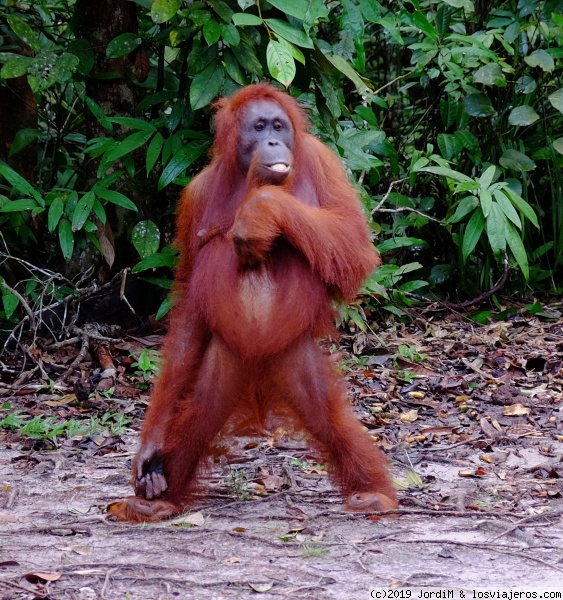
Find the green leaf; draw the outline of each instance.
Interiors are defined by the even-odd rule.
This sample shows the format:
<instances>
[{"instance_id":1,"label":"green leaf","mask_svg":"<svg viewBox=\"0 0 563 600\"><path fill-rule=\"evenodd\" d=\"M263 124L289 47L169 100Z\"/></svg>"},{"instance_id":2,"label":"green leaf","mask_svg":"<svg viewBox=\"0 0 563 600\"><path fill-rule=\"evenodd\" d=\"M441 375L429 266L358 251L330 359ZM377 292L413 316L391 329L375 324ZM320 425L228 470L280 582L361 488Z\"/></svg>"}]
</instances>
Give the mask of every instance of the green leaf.
<instances>
[{"instance_id":1,"label":"green leaf","mask_svg":"<svg viewBox=\"0 0 563 600\"><path fill-rule=\"evenodd\" d=\"M387 239L377 246L379 252L384 253L402 247L408 247L415 246L424 247L428 244L423 240L418 238L406 237L402 236L398 236L393 238Z\"/></svg>"},{"instance_id":2,"label":"green leaf","mask_svg":"<svg viewBox=\"0 0 563 600\"><path fill-rule=\"evenodd\" d=\"M563 155L563 137L561 137L553 141L553 147L558 153Z\"/></svg>"},{"instance_id":3,"label":"green leaf","mask_svg":"<svg viewBox=\"0 0 563 600\"><path fill-rule=\"evenodd\" d=\"M530 171L536 169L536 164L526 155L514 149L509 149L504 151L499 161L502 166L509 169L520 171Z\"/></svg>"},{"instance_id":4,"label":"green leaf","mask_svg":"<svg viewBox=\"0 0 563 600\"><path fill-rule=\"evenodd\" d=\"M0 71L0 75L3 79L7 79L20 77L26 75L28 71L28 68L31 64L31 60L27 57L17 57L7 61L4 65Z\"/></svg>"},{"instance_id":5,"label":"green leaf","mask_svg":"<svg viewBox=\"0 0 563 600\"><path fill-rule=\"evenodd\" d=\"M495 177L496 168L493 164L487 168L479 178L479 183L481 188L489 188Z\"/></svg>"},{"instance_id":6,"label":"green leaf","mask_svg":"<svg viewBox=\"0 0 563 600\"><path fill-rule=\"evenodd\" d=\"M158 190L160 191L182 173L196 160L201 156L207 147L207 142L199 141L194 141L183 147L178 151L167 165L160 178L158 184Z\"/></svg>"},{"instance_id":7,"label":"green leaf","mask_svg":"<svg viewBox=\"0 0 563 600\"><path fill-rule=\"evenodd\" d=\"M480 208L477 208L473 214L466 227L463 235L462 252L463 261L466 262L468 257L473 251L477 244L485 228L486 221Z\"/></svg>"},{"instance_id":8,"label":"green leaf","mask_svg":"<svg viewBox=\"0 0 563 600\"><path fill-rule=\"evenodd\" d=\"M559 112L563 113L563 88L559 89L548 96L548 98L553 107L557 109Z\"/></svg>"},{"instance_id":9,"label":"green leaf","mask_svg":"<svg viewBox=\"0 0 563 600\"><path fill-rule=\"evenodd\" d=\"M269 4L270 4L277 8L284 13L292 16L304 22L308 7L309 3L308 0L268 0Z\"/></svg>"},{"instance_id":10,"label":"green leaf","mask_svg":"<svg viewBox=\"0 0 563 600\"><path fill-rule=\"evenodd\" d=\"M513 191L510 187L507 187L502 190L506 193L510 200L516 207L535 227L539 229L539 225L536 214L530 205L520 196Z\"/></svg>"},{"instance_id":11,"label":"green leaf","mask_svg":"<svg viewBox=\"0 0 563 600\"><path fill-rule=\"evenodd\" d=\"M240 43L240 35L236 27L230 24L222 23L220 28L221 30L221 36L224 41L228 46L233 47L237 47Z\"/></svg>"},{"instance_id":12,"label":"green leaf","mask_svg":"<svg viewBox=\"0 0 563 600\"><path fill-rule=\"evenodd\" d=\"M209 46L213 45L218 41L221 36L221 28L219 24L215 20L211 19L204 24L203 29L203 34L206 41Z\"/></svg>"},{"instance_id":13,"label":"green leaf","mask_svg":"<svg viewBox=\"0 0 563 600\"><path fill-rule=\"evenodd\" d=\"M110 163L132 152L146 143L153 133L150 131L138 131L128 136L116 146L113 150L109 152L105 158Z\"/></svg>"},{"instance_id":14,"label":"green leaf","mask_svg":"<svg viewBox=\"0 0 563 600\"><path fill-rule=\"evenodd\" d=\"M41 46L38 38L33 30L27 22L17 15L12 14L6 17L6 19L12 30L24 43L36 52L41 51Z\"/></svg>"},{"instance_id":15,"label":"green leaf","mask_svg":"<svg viewBox=\"0 0 563 600\"><path fill-rule=\"evenodd\" d=\"M135 225L132 231L132 242L142 259L154 254L158 251L160 243L160 231L156 224L150 220L145 221L141 221Z\"/></svg>"},{"instance_id":16,"label":"green leaf","mask_svg":"<svg viewBox=\"0 0 563 600\"><path fill-rule=\"evenodd\" d=\"M486 226L487 236L492 250L495 255L497 255L505 251L506 247L506 237L505 233L507 221L497 202L492 202L491 210L486 220Z\"/></svg>"},{"instance_id":17,"label":"green leaf","mask_svg":"<svg viewBox=\"0 0 563 600\"><path fill-rule=\"evenodd\" d=\"M19 199L10 201L4 204L0 208L0 212L5 213L20 212L26 210L32 210L38 208L37 204L34 200L30 199Z\"/></svg>"},{"instance_id":18,"label":"green leaf","mask_svg":"<svg viewBox=\"0 0 563 600\"><path fill-rule=\"evenodd\" d=\"M140 37L133 33L124 33L113 39L108 45L106 49L106 56L111 59L126 55L134 51L141 45L142 41Z\"/></svg>"},{"instance_id":19,"label":"green leaf","mask_svg":"<svg viewBox=\"0 0 563 600\"><path fill-rule=\"evenodd\" d=\"M15 154L35 141L40 134L40 131L36 129L25 128L18 131L15 136L11 147L9 153L9 157L11 157Z\"/></svg>"},{"instance_id":20,"label":"green leaf","mask_svg":"<svg viewBox=\"0 0 563 600\"><path fill-rule=\"evenodd\" d=\"M74 245L74 237L71 225L68 219L64 218L60 221L58 230L59 236L59 241L62 252L65 260L69 261L72 257Z\"/></svg>"},{"instance_id":21,"label":"green leaf","mask_svg":"<svg viewBox=\"0 0 563 600\"><path fill-rule=\"evenodd\" d=\"M175 254L164 252L156 253L145 258L132 268L132 273L137 273L148 269L152 269L162 267L174 267L177 262L177 258Z\"/></svg>"},{"instance_id":22,"label":"green leaf","mask_svg":"<svg viewBox=\"0 0 563 600\"><path fill-rule=\"evenodd\" d=\"M479 196L481 208L484 216L488 219L492 206L492 197L491 192L487 189L481 189L479 192Z\"/></svg>"},{"instance_id":23,"label":"green leaf","mask_svg":"<svg viewBox=\"0 0 563 600\"><path fill-rule=\"evenodd\" d=\"M51 204L49 208L48 215L48 229L50 233L54 232L63 214L64 210L64 202L60 197L56 197Z\"/></svg>"},{"instance_id":24,"label":"green leaf","mask_svg":"<svg viewBox=\"0 0 563 600\"><path fill-rule=\"evenodd\" d=\"M313 42L304 30L300 30L286 22L278 19L266 19L265 21L270 28L279 36L298 46L304 47L312 49L314 47Z\"/></svg>"},{"instance_id":25,"label":"green leaf","mask_svg":"<svg viewBox=\"0 0 563 600\"><path fill-rule=\"evenodd\" d=\"M14 295L10 292L1 287L2 291L2 300L6 319L10 319L13 315L19 304L19 299ZM2 279L0 277L0 282Z\"/></svg>"},{"instance_id":26,"label":"green leaf","mask_svg":"<svg viewBox=\"0 0 563 600\"><path fill-rule=\"evenodd\" d=\"M17 191L25 195L34 197L38 205L44 207L45 203L43 199L37 191L21 176L4 162L0 161L0 175L4 177Z\"/></svg>"},{"instance_id":27,"label":"green leaf","mask_svg":"<svg viewBox=\"0 0 563 600\"><path fill-rule=\"evenodd\" d=\"M533 108L527 105L523 105L514 108L509 115L508 120L511 125L520 126L526 126L532 124L540 118L539 116Z\"/></svg>"},{"instance_id":28,"label":"green leaf","mask_svg":"<svg viewBox=\"0 0 563 600\"><path fill-rule=\"evenodd\" d=\"M233 22L236 26L258 26L262 25L262 19L255 15L248 13L235 13L232 18Z\"/></svg>"},{"instance_id":29,"label":"green leaf","mask_svg":"<svg viewBox=\"0 0 563 600\"><path fill-rule=\"evenodd\" d=\"M270 40L267 47L266 54L268 68L272 77L281 83L286 87L290 85L294 78L296 73L296 68L294 60L288 49L283 45L276 41Z\"/></svg>"},{"instance_id":30,"label":"green leaf","mask_svg":"<svg viewBox=\"0 0 563 600\"><path fill-rule=\"evenodd\" d=\"M93 192L89 191L83 195L76 205L73 215L72 222L72 231L77 231L81 229L89 216L92 210L93 205L95 201L95 196Z\"/></svg>"},{"instance_id":31,"label":"green leaf","mask_svg":"<svg viewBox=\"0 0 563 600\"><path fill-rule=\"evenodd\" d=\"M495 199L508 219L514 223L520 230L522 226L520 218L512 203L510 201L508 197L501 189L496 189L493 193Z\"/></svg>"},{"instance_id":32,"label":"green leaf","mask_svg":"<svg viewBox=\"0 0 563 600\"><path fill-rule=\"evenodd\" d=\"M152 124L148 122L141 119L129 117L106 117L112 123L119 124L131 129L153 133L156 131L156 127Z\"/></svg>"},{"instance_id":33,"label":"green leaf","mask_svg":"<svg viewBox=\"0 0 563 600\"><path fill-rule=\"evenodd\" d=\"M137 212L138 210L137 206L127 197L125 195L113 190L109 190L105 188L96 189L96 195L101 198L105 200L114 204L133 211Z\"/></svg>"},{"instance_id":34,"label":"green leaf","mask_svg":"<svg viewBox=\"0 0 563 600\"><path fill-rule=\"evenodd\" d=\"M335 68L351 80L354 84L358 92L361 96L369 95L370 91L365 82L348 62L342 57L338 55L330 55L325 57L332 63Z\"/></svg>"},{"instance_id":35,"label":"green leaf","mask_svg":"<svg viewBox=\"0 0 563 600\"><path fill-rule=\"evenodd\" d=\"M173 18L176 14L183 0L155 0L152 4L150 16L155 23L163 23Z\"/></svg>"},{"instance_id":36,"label":"green leaf","mask_svg":"<svg viewBox=\"0 0 563 600\"><path fill-rule=\"evenodd\" d=\"M423 13L418 10L411 14L405 14L405 16L415 28L417 28L420 30L429 38L434 42L438 40L438 35L435 27L431 24Z\"/></svg>"},{"instance_id":37,"label":"green leaf","mask_svg":"<svg viewBox=\"0 0 563 600\"><path fill-rule=\"evenodd\" d=\"M478 200L475 196L471 195L462 199L459 203L454 214L447 218L446 223L448 224L455 223L461 221L464 217L473 212L479 204Z\"/></svg>"},{"instance_id":38,"label":"green leaf","mask_svg":"<svg viewBox=\"0 0 563 600\"><path fill-rule=\"evenodd\" d=\"M474 181L470 177L460 172L444 167L426 167L419 170L422 171L432 173L437 175L444 176L459 182L469 182Z\"/></svg>"},{"instance_id":39,"label":"green leaf","mask_svg":"<svg viewBox=\"0 0 563 600\"><path fill-rule=\"evenodd\" d=\"M306 64L305 57L302 51L293 44L282 38L278 38L278 42L288 50L294 59L300 62L304 65Z\"/></svg>"},{"instance_id":40,"label":"green leaf","mask_svg":"<svg viewBox=\"0 0 563 600\"><path fill-rule=\"evenodd\" d=\"M190 88L190 102L191 106L194 111L207 106L217 95L222 85L225 73L222 65L216 60L193 78Z\"/></svg>"},{"instance_id":41,"label":"green leaf","mask_svg":"<svg viewBox=\"0 0 563 600\"><path fill-rule=\"evenodd\" d=\"M542 49L538 49L533 52L528 56L523 59L529 66L534 67L540 67L544 71L553 71L555 67L554 60L546 51Z\"/></svg>"},{"instance_id":42,"label":"green leaf","mask_svg":"<svg viewBox=\"0 0 563 600\"><path fill-rule=\"evenodd\" d=\"M174 305L175 301L174 297L170 295L165 298L162 302L156 313L155 317L156 321L161 319L168 314Z\"/></svg>"},{"instance_id":43,"label":"green leaf","mask_svg":"<svg viewBox=\"0 0 563 600\"><path fill-rule=\"evenodd\" d=\"M506 87L506 79L501 67L498 63L490 63L479 68L473 75L474 82L489 86Z\"/></svg>"},{"instance_id":44,"label":"green leaf","mask_svg":"<svg viewBox=\"0 0 563 600\"><path fill-rule=\"evenodd\" d=\"M493 115L496 112L491 103L490 99L484 93L473 93L465 97L463 101L464 107L468 114L475 117L485 117Z\"/></svg>"},{"instance_id":45,"label":"green leaf","mask_svg":"<svg viewBox=\"0 0 563 600\"><path fill-rule=\"evenodd\" d=\"M452 134L441 133L437 136L437 140L438 146L442 155L445 159L449 160L455 157L460 153L463 148L463 145L459 138Z\"/></svg>"},{"instance_id":46,"label":"green leaf","mask_svg":"<svg viewBox=\"0 0 563 600\"><path fill-rule=\"evenodd\" d=\"M381 7L380 3L376 0L359 0L360 8L365 18L369 21L376 24L381 16Z\"/></svg>"},{"instance_id":47,"label":"green leaf","mask_svg":"<svg viewBox=\"0 0 563 600\"><path fill-rule=\"evenodd\" d=\"M164 142L164 138L160 133L156 133L152 139L148 147L146 155L146 166L147 176L151 172L157 160L160 155Z\"/></svg>"},{"instance_id":48,"label":"green leaf","mask_svg":"<svg viewBox=\"0 0 563 600\"><path fill-rule=\"evenodd\" d=\"M227 74L237 83L240 85L246 85L248 82L245 76L233 54L233 53L228 50L225 50L224 55L225 66Z\"/></svg>"},{"instance_id":49,"label":"green leaf","mask_svg":"<svg viewBox=\"0 0 563 600\"><path fill-rule=\"evenodd\" d=\"M463 8L468 15L475 12L474 4L472 0L444 0L445 3L455 8Z\"/></svg>"},{"instance_id":50,"label":"green leaf","mask_svg":"<svg viewBox=\"0 0 563 600\"><path fill-rule=\"evenodd\" d=\"M537 87L536 81L531 77L526 75L521 77L516 81L516 85L515 89L517 93L522 94L529 94L535 91Z\"/></svg>"},{"instance_id":51,"label":"green leaf","mask_svg":"<svg viewBox=\"0 0 563 600\"><path fill-rule=\"evenodd\" d=\"M506 221L505 235L508 245L517 263L521 270L526 281L529 279L529 268L527 255L520 235L512 223Z\"/></svg>"}]
</instances>

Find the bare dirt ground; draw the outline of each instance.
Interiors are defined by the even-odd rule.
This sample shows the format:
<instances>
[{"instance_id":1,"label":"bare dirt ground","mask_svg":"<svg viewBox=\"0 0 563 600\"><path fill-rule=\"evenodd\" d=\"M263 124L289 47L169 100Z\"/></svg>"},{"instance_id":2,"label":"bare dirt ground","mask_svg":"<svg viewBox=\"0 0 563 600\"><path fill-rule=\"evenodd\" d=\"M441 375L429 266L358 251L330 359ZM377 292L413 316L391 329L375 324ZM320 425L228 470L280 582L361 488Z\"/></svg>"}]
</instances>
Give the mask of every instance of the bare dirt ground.
<instances>
[{"instance_id":1,"label":"bare dirt ground","mask_svg":"<svg viewBox=\"0 0 563 600\"><path fill-rule=\"evenodd\" d=\"M31 352L33 362L2 355L0 366L0 486L0 599L167 600L177 598L211 599L252 598L357 599L374 597L372 590L393 589L412 592L397 598L419 598L414 589L563 590L563 320L556 306L533 316L523 309L505 320L482 326L456 318L420 318L410 325L391 325L373 333L343 338L344 354L351 394L359 417L393 462L393 472L400 486L401 516L395 519L343 512L342 501L302 439L293 439L283 430L253 441L242 439L214 465L208 476L209 493L184 517L157 525L134 526L107 521L106 504L129 494L129 467L148 394L130 356L159 341L153 337L110 344L107 352L91 349L62 381L80 348L67 346ZM21 418L48 415L57 423L91 423L90 433L68 430L53 441L41 435L24 436L5 419L17 409ZM105 415L125 412L131 423ZM354 347L361 359L345 353Z\"/></svg>"}]
</instances>

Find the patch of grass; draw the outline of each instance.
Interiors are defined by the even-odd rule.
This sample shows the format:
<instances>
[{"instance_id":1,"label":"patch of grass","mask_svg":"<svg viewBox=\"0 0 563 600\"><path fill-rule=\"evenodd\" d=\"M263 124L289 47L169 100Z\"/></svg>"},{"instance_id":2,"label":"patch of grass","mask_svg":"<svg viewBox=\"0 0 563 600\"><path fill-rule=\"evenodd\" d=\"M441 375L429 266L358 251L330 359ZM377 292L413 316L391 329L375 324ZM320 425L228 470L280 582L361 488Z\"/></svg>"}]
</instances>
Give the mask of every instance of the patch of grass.
<instances>
[{"instance_id":1,"label":"patch of grass","mask_svg":"<svg viewBox=\"0 0 563 600\"><path fill-rule=\"evenodd\" d=\"M100 418L91 417L89 421L73 419L60 420L53 416L37 415L31 418L19 409L7 414L4 419L0 420L0 429L6 429L19 432L22 436L35 440L48 439L54 442L61 437L69 438L79 436L99 434L107 430L112 435L120 435L132 421L122 413L106 413Z\"/></svg>"},{"instance_id":2,"label":"patch of grass","mask_svg":"<svg viewBox=\"0 0 563 600\"><path fill-rule=\"evenodd\" d=\"M318 544L310 543L304 543L301 549L301 555L305 558L323 558L327 557L330 553L329 549L325 547Z\"/></svg>"}]
</instances>

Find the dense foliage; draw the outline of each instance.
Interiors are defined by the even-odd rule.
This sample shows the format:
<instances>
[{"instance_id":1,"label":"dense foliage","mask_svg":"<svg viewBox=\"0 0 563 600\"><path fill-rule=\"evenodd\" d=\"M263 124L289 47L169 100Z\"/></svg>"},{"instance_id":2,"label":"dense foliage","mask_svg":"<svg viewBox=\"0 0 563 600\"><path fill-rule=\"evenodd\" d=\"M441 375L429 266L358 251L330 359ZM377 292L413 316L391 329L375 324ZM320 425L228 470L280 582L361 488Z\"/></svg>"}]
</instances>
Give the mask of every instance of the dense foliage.
<instances>
[{"instance_id":1,"label":"dense foliage","mask_svg":"<svg viewBox=\"0 0 563 600\"><path fill-rule=\"evenodd\" d=\"M31 307L73 292L91 263L99 280L128 265L166 287L157 269L174 265L175 255L170 246L174 208L179 190L205 162L211 136L212 100L250 82L270 79L285 87L308 109L314 133L339 153L359 188L385 263L365 288L394 311L425 296L472 297L491 288L503 272L510 290L561 292L563 267L563 70L563 1L510 0L506 1L436 0L397 2L370 0L135 0L29 0L0 0L0 292L0 323L17 319L25 297Z\"/></svg>"}]
</instances>

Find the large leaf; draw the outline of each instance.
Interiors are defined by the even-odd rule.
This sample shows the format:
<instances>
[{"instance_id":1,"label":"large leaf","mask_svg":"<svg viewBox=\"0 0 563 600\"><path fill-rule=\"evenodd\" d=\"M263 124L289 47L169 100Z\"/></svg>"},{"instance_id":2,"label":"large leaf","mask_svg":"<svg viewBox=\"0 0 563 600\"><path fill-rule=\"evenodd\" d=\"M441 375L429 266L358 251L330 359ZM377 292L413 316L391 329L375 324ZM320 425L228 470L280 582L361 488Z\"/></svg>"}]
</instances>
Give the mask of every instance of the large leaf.
<instances>
[{"instance_id":1,"label":"large leaf","mask_svg":"<svg viewBox=\"0 0 563 600\"><path fill-rule=\"evenodd\" d=\"M473 251L479 240L485 228L486 220L480 208L477 208L470 219L465 229L462 245L462 253L463 261L466 262L468 257Z\"/></svg>"},{"instance_id":2,"label":"large leaf","mask_svg":"<svg viewBox=\"0 0 563 600\"><path fill-rule=\"evenodd\" d=\"M506 240L510 249L526 280L529 278L529 268L527 255L520 235L512 223L508 222L506 224L505 232Z\"/></svg>"},{"instance_id":3,"label":"large leaf","mask_svg":"<svg viewBox=\"0 0 563 600\"><path fill-rule=\"evenodd\" d=\"M157 23L163 23L175 16L183 0L154 0L151 9L151 18Z\"/></svg>"},{"instance_id":4,"label":"large leaf","mask_svg":"<svg viewBox=\"0 0 563 600\"><path fill-rule=\"evenodd\" d=\"M540 117L532 107L527 105L523 105L514 108L511 112L508 118L510 124L517 126L526 126L531 124L538 120Z\"/></svg>"},{"instance_id":5,"label":"large leaf","mask_svg":"<svg viewBox=\"0 0 563 600\"><path fill-rule=\"evenodd\" d=\"M146 157L146 166L147 176L151 172L155 164L159 157L164 143L164 139L162 135L158 132L152 139L148 147Z\"/></svg>"},{"instance_id":6,"label":"large leaf","mask_svg":"<svg viewBox=\"0 0 563 600\"><path fill-rule=\"evenodd\" d=\"M249 13L235 13L232 17L233 21L236 26L257 26L262 25L262 19L256 15Z\"/></svg>"},{"instance_id":7,"label":"large leaf","mask_svg":"<svg viewBox=\"0 0 563 600\"><path fill-rule=\"evenodd\" d=\"M109 43L106 50L106 56L111 59L126 55L137 49L142 42L141 38L137 35L133 33L125 33L118 36Z\"/></svg>"},{"instance_id":8,"label":"large leaf","mask_svg":"<svg viewBox=\"0 0 563 600\"><path fill-rule=\"evenodd\" d=\"M532 67L539 67L543 70L548 72L553 71L555 67L554 60L546 51L542 49L538 49L533 52L528 56L524 58L525 62Z\"/></svg>"},{"instance_id":9,"label":"large leaf","mask_svg":"<svg viewBox=\"0 0 563 600\"><path fill-rule=\"evenodd\" d=\"M465 109L469 115L476 117L485 117L493 115L496 111L492 105L490 100L484 93L473 93L464 98L463 102Z\"/></svg>"},{"instance_id":10,"label":"large leaf","mask_svg":"<svg viewBox=\"0 0 563 600\"><path fill-rule=\"evenodd\" d=\"M38 53L41 49L41 45L36 34L27 22L23 20L20 16L13 14L6 16L6 19L12 30L25 44Z\"/></svg>"},{"instance_id":11,"label":"large leaf","mask_svg":"<svg viewBox=\"0 0 563 600\"><path fill-rule=\"evenodd\" d=\"M453 134L448 134L442 133L438 135L437 140L438 146L442 155L445 159L449 160L455 157L460 153L464 146L461 140Z\"/></svg>"},{"instance_id":12,"label":"large leaf","mask_svg":"<svg viewBox=\"0 0 563 600\"><path fill-rule=\"evenodd\" d=\"M287 87L294 79L296 72L296 67L293 57L287 48L283 45L276 41L270 40L267 47L266 54L268 68L272 77Z\"/></svg>"},{"instance_id":13,"label":"large leaf","mask_svg":"<svg viewBox=\"0 0 563 600\"><path fill-rule=\"evenodd\" d=\"M459 182L469 182L473 181L470 177L460 172L444 167L435 166L437 167L426 167L419 170L422 171L432 173L437 175L444 176Z\"/></svg>"},{"instance_id":14,"label":"large leaf","mask_svg":"<svg viewBox=\"0 0 563 600\"><path fill-rule=\"evenodd\" d=\"M41 207L45 206L45 202L38 192L21 176L4 162L0 161L0 175L4 177L17 191L28 196L32 196Z\"/></svg>"},{"instance_id":15,"label":"large leaf","mask_svg":"<svg viewBox=\"0 0 563 600\"><path fill-rule=\"evenodd\" d=\"M19 212L26 210L31 210L39 208L37 204L33 199L18 199L7 202L0 207L0 212L4 213Z\"/></svg>"},{"instance_id":16,"label":"large leaf","mask_svg":"<svg viewBox=\"0 0 563 600\"><path fill-rule=\"evenodd\" d=\"M167 165L160 178L158 184L159 191L165 187L181 174L196 160L201 156L207 147L207 142L199 141L194 141L183 147L178 151Z\"/></svg>"},{"instance_id":17,"label":"large leaf","mask_svg":"<svg viewBox=\"0 0 563 600\"><path fill-rule=\"evenodd\" d=\"M501 189L496 189L493 193L495 199L501 208L507 218L513 223L521 230L521 220L518 214L513 205L510 201L508 197Z\"/></svg>"},{"instance_id":18,"label":"large leaf","mask_svg":"<svg viewBox=\"0 0 563 600\"><path fill-rule=\"evenodd\" d=\"M64 203L60 197L56 197L51 204L49 208L48 217L48 229L50 233L54 232L63 214L64 210Z\"/></svg>"},{"instance_id":19,"label":"large leaf","mask_svg":"<svg viewBox=\"0 0 563 600\"><path fill-rule=\"evenodd\" d=\"M490 63L479 68L473 75L473 79L476 83L480 83L484 85L491 86L506 87L506 79L501 67L498 63Z\"/></svg>"},{"instance_id":20,"label":"large leaf","mask_svg":"<svg viewBox=\"0 0 563 600\"><path fill-rule=\"evenodd\" d=\"M71 258L73 253L74 243L74 236L71 225L70 220L63 218L60 223L58 229L60 246L64 257L68 262Z\"/></svg>"},{"instance_id":21,"label":"large leaf","mask_svg":"<svg viewBox=\"0 0 563 600\"><path fill-rule=\"evenodd\" d=\"M494 254L497 255L505 251L506 247L506 237L507 221L505 216L497 203L493 201L491 208L491 210L486 220L486 229L488 239Z\"/></svg>"},{"instance_id":22,"label":"large leaf","mask_svg":"<svg viewBox=\"0 0 563 600\"><path fill-rule=\"evenodd\" d=\"M514 149L509 149L504 151L499 161L502 166L509 169L520 171L530 171L535 169L536 165L528 156Z\"/></svg>"},{"instance_id":23,"label":"large leaf","mask_svg":"<svg viewBox=\"0 0 563 600\"><path fill-rule=\"evenodd\" d=\"M137 212L138 208L128 197L121 193L113 190L109 190L105 188L96 189L96 195L101 198L109 202L127 209Z\"/></svg>"},{"instance_id":24,"label":"large leaf","mask_svg":"<svg viewBox=\"0 0 563 600\"><path fill-rule=\"evenodd\" d=\"M72 222L72 231L76 231L80 230L91 213L95 199L94 192L90 191L83 195L76 205L73 215Z\"/></svg>"},{"instance_id":25,"label":"large leaf","mask_svg":"<svg viewBox=\"0 0 563 600\"><path fill-rule=\"evenodd\" d=\"M15 137L9 152L9 158L15 154L36 140L40 133L37 129L26 128L18 131Z\"/></svg>"},{"instance_id":26,"label":"large leaf","mask_svg":"<svg viewBox=\"0 0 563 600\"><path fill-rule=\"evenodd\" d=\"M520 196L513 191L510 187L505 187L504 191L508 196L511 201L520 212L522 214L537 228L539 229L539 225L536 214L530 205Z\"/></svg>"},{"instance_id":27,"label":"large leaf","mask_svg":"<svg viewBox=\"0 0 563 600\"><path fill-rule=\"evenodd\" d=\"M160 253L156 253L145 258L141 261L132 269L132 273L137 273L148 269L152 269L160 267L173 267L177 264L177 259L176 255L169 252L162 252Z\"/></svg>"},{"instance_id":28,"label":"large leaf","mask_svg":"<svg viewBox=\"0 0 563 600\"><path fill-rule=\"evenodd\" d=\"M550 94L548 98L551 103L559 112L563 113L563 88L560 89Z\"/></svg>"},{"instance_id":29,"label":"large leaf","mask_svg":"<svg viewBox=\"0 0 563 600\"><path fill-rule=\"evenodd\" d=\"M224 69L221 63L217 61L212 63L201 72L196 75L193 79L190 88L190 103L193 110L197 110L206 106L217 96L222 85L225 74Z\"/></svg>"},{"instance_id":30,"label":"large leaf","mask_svg":"<svg viewBox=\"0 0 563 600\"><path fill-rule=\"evenodd\" d=\"M278 19L266 19L265 21L267 24L277 35L298 46L304 47L312 49L314 47L312 39L307 34L304 30L300 30L286 22Z\"/></svg>"},{"instance_id":31,"label":"large leaf","mask_svg":"<svg viewBox=\"0 0 563 600\"><path fill-rule=\"evenodd\" d=\"M110 163L132 152L141 146L145 144L152 135L152 131L139 131L132 134L119 143L112 151L107 154L106 159Z\"/></svg>"},{"instance_id":32,"label":"large leaf","mask_svg":"<svg viewBox=\"0 0 563 600\"><path fill-rule=\"evenodd\" d=\"M146 258L158 251L160 243L160 231L156 224L150 220L145 221L141 221L134 226L131 237L132 242L142 259Z\"/></svg>"}]
</instances>

